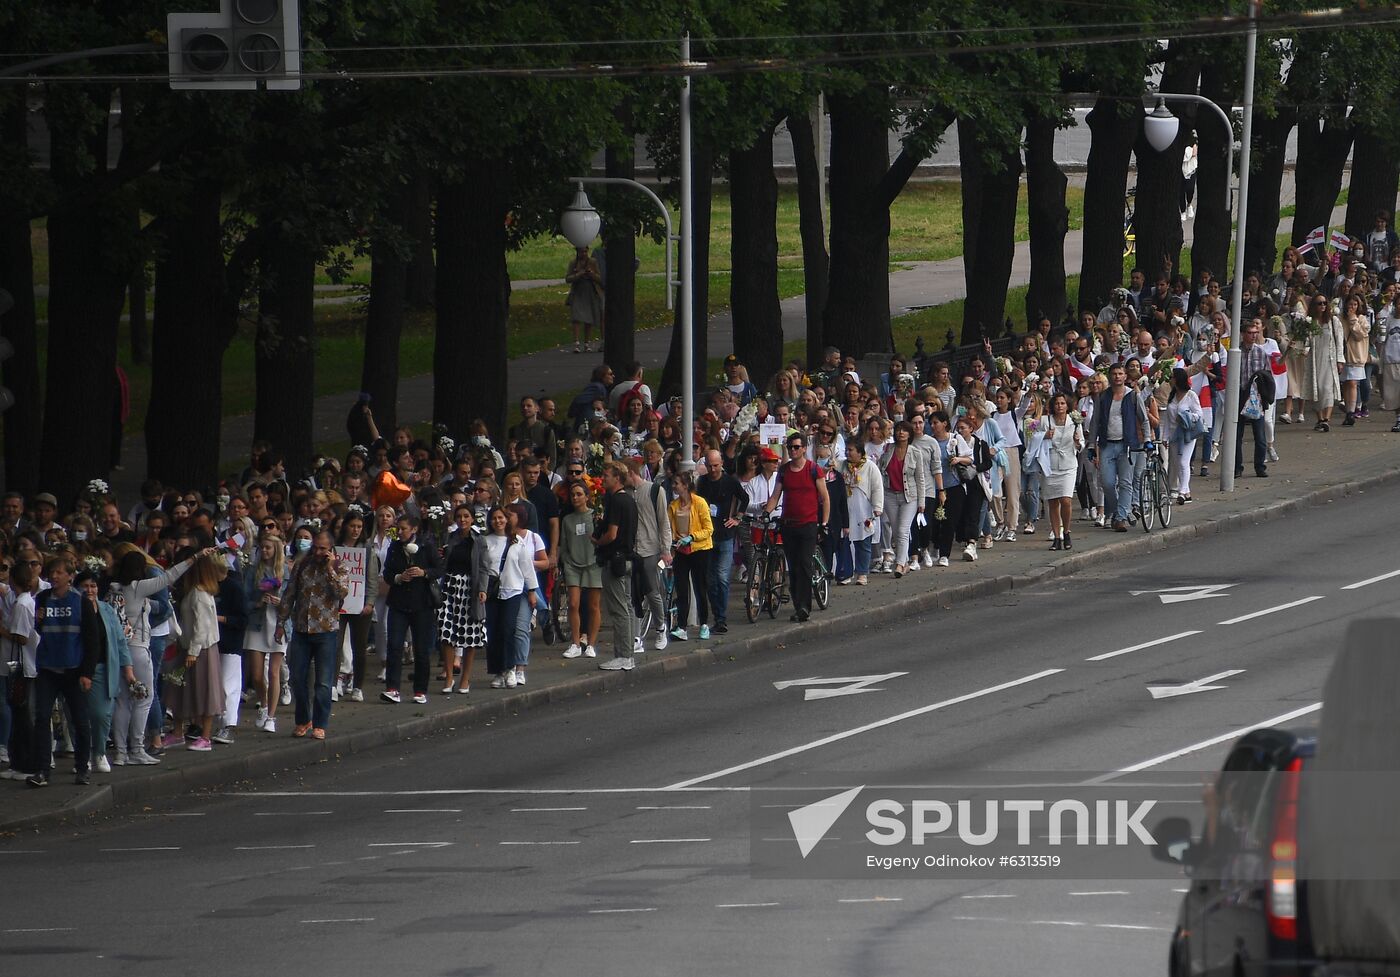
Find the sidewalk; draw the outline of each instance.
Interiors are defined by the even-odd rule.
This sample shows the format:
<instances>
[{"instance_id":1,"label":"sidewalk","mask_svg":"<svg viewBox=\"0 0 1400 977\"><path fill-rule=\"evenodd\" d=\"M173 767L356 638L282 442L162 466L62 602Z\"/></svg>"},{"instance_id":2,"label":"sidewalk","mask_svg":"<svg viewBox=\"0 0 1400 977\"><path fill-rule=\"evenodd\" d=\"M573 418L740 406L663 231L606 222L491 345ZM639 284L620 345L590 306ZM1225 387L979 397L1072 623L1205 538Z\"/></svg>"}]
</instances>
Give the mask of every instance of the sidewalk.
<instances>
[{"instance_id":1,"label":"sidewalk","mask_svg":"<svg viewBox=\"0 0 1400 977\"><path fill-rule=\"evenodd\" d=\"M1330 435L1312 433L1310 425L1277 427L1277 447L1282 460L1270 466L1270 479L1241 478L1232 497L1219 494L1216 465L1211 476L1193 481L1194 505L1174 508L1172 528L1145 533L1136 525L1124 536L1075 519L1073 553L1050 553L1043 521L1036 536L998 545L974 563L958 562L946 569L921 570L900 580L877 574L869 587L832 587L832 607L801 626L788 623L786 613L751 625L744 620L741 589L731 590L729 634L704 642L672 643L665 652L647 651L633 673L603 673L588 659L562 660L563 644L534 643L526 689L491 690L480 654L470 696L441 696L435 679L427 706L391 706L377 701L381 685L371 680L365 704L337 703L326 743L294 741L290 708L280 710L282 732L272 736L251 729L252 713L245 712L237 743L204 756L171 749L160 766L116 768L85 789L73 786L69 760L60 760L49 789L32 791L19 782L0 781L0 836L63 824L72 827L115 805L155 804L195 790L238 781L265 783L284 770L347 758L352 754L430 733L453 735L465 727L507 720L524 710L659 682L673 672L724 664L750 654L800 654L789 643L825 640L869 628L898 625L910 614L1023 587L1107 561L1138 557L1215 532L1224 532L1266 520L1299 518L1308 505L1335 502L1400 475L1395 459L1400 435L1389 435L1391 416L1380 412L1353 428L1336 427ZM375 676L381 663L371 658L369 673Z\"/></svg>"}]
</instances>

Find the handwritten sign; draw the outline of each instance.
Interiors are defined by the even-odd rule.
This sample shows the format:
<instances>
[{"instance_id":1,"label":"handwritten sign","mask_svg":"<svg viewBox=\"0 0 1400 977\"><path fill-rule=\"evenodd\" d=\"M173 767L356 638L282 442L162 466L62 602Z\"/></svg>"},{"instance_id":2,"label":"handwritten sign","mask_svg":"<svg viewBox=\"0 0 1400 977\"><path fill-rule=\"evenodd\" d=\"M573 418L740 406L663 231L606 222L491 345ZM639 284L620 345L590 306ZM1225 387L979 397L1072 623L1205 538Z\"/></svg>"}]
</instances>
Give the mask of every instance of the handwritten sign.
<instances>
[{"instance_id":1,"label":"handwritten sign","mask_svg":"<svg viewBox=\"0 0 1400 977\"><path fill-rule=\"evenodd\" d=\"M360 614L365 605L367 577L366 550L360 547L336 547L336 555L348 570L349 589L342 605L341 612L348 614Z\"/></svg>"},{"instance_id":2,"label":"handwritten sign","mask_svg":"<svg viewBox=\"0 0 1400 977\"><path fill-rule=\"evenodd\" d=\"M781 455L783 443L786 436L786 426L778 423L764 423L759 426L761 444L775 450Z\"/></svg>"}]
</instances>

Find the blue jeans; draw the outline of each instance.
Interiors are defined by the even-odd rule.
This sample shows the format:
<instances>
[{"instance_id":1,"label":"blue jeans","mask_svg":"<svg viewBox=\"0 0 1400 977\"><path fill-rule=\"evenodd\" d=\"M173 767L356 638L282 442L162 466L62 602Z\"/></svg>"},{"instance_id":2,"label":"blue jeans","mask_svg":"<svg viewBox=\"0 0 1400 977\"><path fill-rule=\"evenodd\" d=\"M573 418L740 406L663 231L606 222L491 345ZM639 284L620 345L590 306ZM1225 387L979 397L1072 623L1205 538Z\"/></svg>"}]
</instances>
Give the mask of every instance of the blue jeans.
<instances>
[{"instance_id":1,"label":"blue jeans","mask_svg":"<svg viewBox=\"0 0 1400 977\"><path fill-rule=\"evenodd\" d=\"M710 608L716 624L727 624L727 610L733 561L735 541L732 536L726 539L714 538L707 574L707 586Z\"/></svg>"},{"instance_id":2,"label":"blue jeans","mask_svg":"<svg viewBox=\"0 0 1400 977\"><path fill-rule=\"evenodd\" d=\"M295 705L295 721L299 727L310 722L314 728L327 729L331 711L331 689L336 664L338 632L312 634L300 632L293 632L288 651ZM314 699L310 683L313 664L315 671ZM415 647L415 655L420 654Z\"/></svg>"},{"instance_id":3,"label":"blue jeans","mask_svg":"<svg viewBox=\"0 0 1400 977\"><path fill-rule=\"evenodd\" d=\"M871 546L874 538L867 538L859 541L847 540L852 554L853 574L859 576L869 574L871 559Z\"/></svg>"},{"instance_id":4,"label":"blue jeans","mask_svg":"<svg viewBox=\"0 0 1400 977\"><path fill-rule=\"evenodd\" d=\"M1023 465L1021 471L1021 492L1020 499L1022 520L1027 524L1032 524L1040 518L1040 474Z\"/></svg>"},{"instance_id":5,"label":"blue jeans","mask_svg":"<svg viewBox=\"0 0 1400 977\"><path fill-rule=\"evenodd\" d=\"M1106 512L1110 513L1114 521L1127 522L1130 514L1132 490L1131 474L1132 470L1128 443L1124 441L1111 441L1099 446L1100 462Z\"/></svg>"}]
</instances>

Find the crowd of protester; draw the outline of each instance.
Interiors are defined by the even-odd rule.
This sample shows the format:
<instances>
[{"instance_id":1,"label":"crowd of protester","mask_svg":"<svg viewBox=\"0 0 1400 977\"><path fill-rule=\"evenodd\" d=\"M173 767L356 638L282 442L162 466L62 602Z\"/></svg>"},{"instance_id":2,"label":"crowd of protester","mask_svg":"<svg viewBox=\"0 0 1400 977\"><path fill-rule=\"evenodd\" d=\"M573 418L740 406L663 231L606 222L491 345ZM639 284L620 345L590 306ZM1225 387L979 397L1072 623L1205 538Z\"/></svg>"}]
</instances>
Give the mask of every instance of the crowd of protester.
<instances>
[{"instance_id":1,"label":"crowd of protester","mask_svg":"<svg viewBox=\"0 0 1400 977\"><path fill-rule=\"evenodd\" d=\"M0 731L1 778L46 786L57 755L72 754L79 784L116 766L159 764L166 749L212 752L243 735L275 734L291 709L293 738L326 739L335 703L400 702L471 693L476 654L484 650L491 689L527 685L533 635L566 643L565 660L596 659L603 670L630 670L645 652L728 632L731 609L760 599L750 569L765 520L778 520L789 568L807 568L819 547L837 585L868 586L871 574L931 575L955 558L975 562L999 544L1073 549L1074 523L1125 533L1139 506L1133 478L1156 451L1179 504L1192 502L1192 480L1218 462L1243 472L1245 434L1253 438L1253 474L1267 478L1276 424L1308 423L1327 434L1338 406L1348 426L1366 420L1376 382L1400 432L1400 250L1378 214L1378 239L1312 266L1291 248L1276 275L1243 282L1241 376L1226 376L1227 290L1205 270L1194 281L1137 272L1103 309L1059 326L1042 317L1006 356L993 356L991 343L962 357L914 361L895 355L878 375L862 376L854 359L830 348L815 370L793 362L769 377L751 377L735 355L697 409L691 445L683 446L680 399L656 400L639 363L595 367L582 393L567 405L526 397L510 430L435 431L425 439L406 426L382 437L368 397L359 398L346 423L356 446L293 477L273 444L255 443L245 470L204 491L143 483L138 500L119 500L96 478L67 507L49 493L0 497ZM812 613L811 574L789 571L791 623L801 625ZM1228 383L1240 385L1240 440L1219 444Z\"/></svg>"}]
</instances>

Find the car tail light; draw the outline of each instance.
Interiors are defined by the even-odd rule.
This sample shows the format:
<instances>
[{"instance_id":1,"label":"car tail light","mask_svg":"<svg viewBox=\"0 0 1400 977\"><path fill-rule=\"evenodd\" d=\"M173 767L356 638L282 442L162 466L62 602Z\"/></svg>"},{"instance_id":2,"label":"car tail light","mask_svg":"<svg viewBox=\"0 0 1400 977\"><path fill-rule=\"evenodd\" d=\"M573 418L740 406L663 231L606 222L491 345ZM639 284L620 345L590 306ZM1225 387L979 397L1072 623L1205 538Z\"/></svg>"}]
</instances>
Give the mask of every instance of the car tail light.
<instances>
[{"instance_id":1,"label":"car tail light","mask_svg":"<svg viewBox=\"0 0 1400 977\"><path fill-rule=\"evenodd\" d=\"M1291 940L1297 939L1297 836L1299 783L1302 766L1302 758L1295 758L1287 767L1278 791L1270 852L1272 861L1267 910L1267 920L1270 933L1277 938Z\"/></svg>"}]
</instances>

